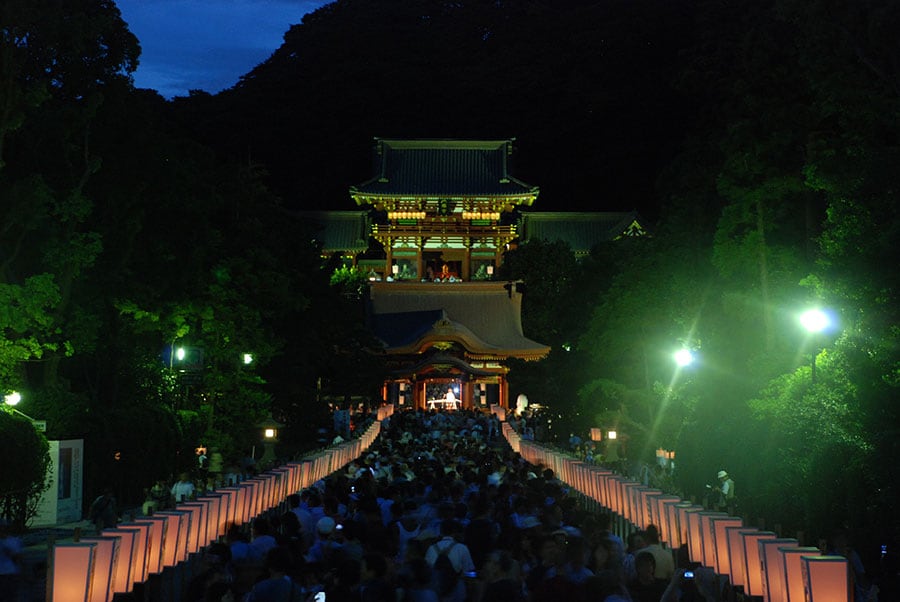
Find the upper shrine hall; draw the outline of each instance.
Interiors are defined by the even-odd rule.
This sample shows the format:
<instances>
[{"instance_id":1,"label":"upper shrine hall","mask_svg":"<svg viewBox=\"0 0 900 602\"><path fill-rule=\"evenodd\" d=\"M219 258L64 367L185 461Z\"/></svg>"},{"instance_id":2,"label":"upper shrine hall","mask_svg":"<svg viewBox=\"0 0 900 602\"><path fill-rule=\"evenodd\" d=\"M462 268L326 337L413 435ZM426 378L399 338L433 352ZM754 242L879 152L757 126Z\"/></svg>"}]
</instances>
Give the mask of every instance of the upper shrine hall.
<instances>
[{"instance_id":1,"label":"upper shrine hall","mask_svg":"<svg viewBox=\"0 0 900 602\"><path fill-rule=\"evenodd\" d=\"M636 212L526 212L538 198L539 188L515 178L510 172L514 140L413 140L375 139L374 172L370 179L349 189L350 196L363 211L309 212L304 216L319 225L323 255L340 254L344 261L365 271L369 280L368 319L386 354L389 373L383 389L384 400L408 407L475 408L497 404L507 408L510 396L506 379L508 359L540 360L551 348L526 338L521 325L522 283L493 280L495 271L503 260L503 254L517 243L530 240L566 241L576 255L586 255L596 243L644 234Z\"/></svg>"}]
</instances>

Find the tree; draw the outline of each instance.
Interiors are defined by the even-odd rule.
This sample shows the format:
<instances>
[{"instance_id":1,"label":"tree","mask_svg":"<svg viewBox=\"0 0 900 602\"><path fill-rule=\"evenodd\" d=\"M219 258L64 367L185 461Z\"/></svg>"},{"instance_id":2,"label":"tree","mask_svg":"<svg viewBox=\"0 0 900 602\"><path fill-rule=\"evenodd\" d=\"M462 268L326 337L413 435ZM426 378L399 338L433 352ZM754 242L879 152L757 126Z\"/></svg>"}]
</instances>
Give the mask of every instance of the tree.
<instances>
[{"instance_id":1,"label":"tree","mask_svg":"<svg viewBox=\"0 0 900 602\"><path fill-rule=\"evenodd\" d=\"M10 520L14 530L21 531L35 514L40 496L49 486L48 478L51 467L48 442L41 433L37 432L30 421L0 409L0 450L8 466L14 466L16 470L4 470L0 476L0 517Z\"/></svg>"},{"instance_id":2,"label":"tree","mask_svg":"<svg viewBox=\"0 0 900 602\"><path fill-rule=\"evenodd\" d=\"M3 310L0 314L0 383L8 389L14 389L22 384L21 366L26 362L40 358L48 351L55 351L60 348L68 348L67 342L62 340L52 318L52 312L59 300L59 292L50 274L29 277L22 285L0 283L0 306Z\"/></svg>"}]
</instances>

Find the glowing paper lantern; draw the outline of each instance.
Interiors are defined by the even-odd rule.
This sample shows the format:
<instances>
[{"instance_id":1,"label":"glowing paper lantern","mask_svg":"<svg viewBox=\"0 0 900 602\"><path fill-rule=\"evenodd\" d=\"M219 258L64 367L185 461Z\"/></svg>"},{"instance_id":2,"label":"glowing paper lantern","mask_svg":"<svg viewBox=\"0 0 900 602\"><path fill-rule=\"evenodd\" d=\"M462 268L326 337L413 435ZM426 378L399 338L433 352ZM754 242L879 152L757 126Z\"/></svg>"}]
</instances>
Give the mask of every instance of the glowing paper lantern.
<instances>
[{"instance_id":1,"label":"glowing paper lantern","mask_svg":"<svg viewBox=\"0 0 900 602\"><path fill-rule=\"evenodd\" d=\"M163 545L162 557L163 567L172 567L187 558L187 542L189 538L191 512L184 510L155 512L154 516L164 516L168 518Z\"/></svg>"},{"instance_id":2,"label":"glowing paper lantern","mask_svg":"<svg viewBox=\"0 0 900 602\"><path fill-rule=\"evenodd\" d=\"M745 587L748 594L752 596L763 596L763 580L759 541L763 539L776 539L776 534L772 532L760 531L743 534L745 571L746 578Z\"/></svg>"},{"instance_id":3,"label":"glowing paper lantern","mask_svg":"<svg viewBox=\"0 0 900 602\"><path fill-rule=\"evenodd\" d=\"M233 487L217 489L214 494L220 498L219 517L219 523L217 529L217 537L223 536L227 531L229 525L234 523L238 493L238 489Z\"/></svg>"},{"instance_id":4,"label":"glowing paper lantern","mask_svg":"<svg viewBox=\"0 0 900 602\"><path fill-rule=\"evenodd\" d=\"M223 500L223 496L216 494L202 496L196 500L199 502L208 503L206 538L207 543L217 540L223 534L221 527L222 523L220 515L222 511Z\"/></svg>"},{"instance_id":5,"label":"glowing paper lantern","mask_svg":"<svg viewBox=\"0 0 900 602\"><path fill-rule=\"evenodd\" d=\"M191 513L189 534L187 542L187 554L197 553L205 544L202 539L206 531L205 511L207 505L199 503L189 503L178 504L177 509L189 511Z\"/></svg>"},{"instance_id":6,"label":"glowing paper lantern","mask_svg":"<svg viewBox=\"0 0 900 602\"><path fill-rule=\"evenodd\" d=\"M632 481L627 481L622 483L625 489L626 503L624 516L629 521L640 526L638 517L639 507L639 492L642 487L640 483Z\"/></svg>"},{"instance_id":7,"label":"glowing paper lantern","mask_svg":"<svg viewBox=\"0 0 900 602\"><path fill-rule=\"evenodd\" d=\"M730 575L731 571L730 562L730 556L726 528L743 528L743 522L741 518L730 517L717 517L712 520L712 527L714 535L714 542L716 553L716 557L715 572L721 575Z\"/></svg>"},{"instance_id":8,"label":"glowing paper lantern","mask_svg":"<svg viewBox=\"0 0 900 602\"><path fill-rule=\"evenodd\" d=\"M134 523L140 525L146 525L148 528L147 557L146 568L148 574L155 574L161 572L163 565L162 560L163 546L163 542L166 532L166 525L168 522L168 517L164 516L159 517L153 516L135 520Z\"/></svg>"},{"instance_id":9,"label":"glowing paper lantern","mask_svg":"<svg viewBox=\"0 0 900 602\"><path fill-rule=\"evenodd\" d=\"M131 579L132 583L144 582L147 578L148 547L149 537L149 525L145 524L141 525L134 523L121 523L117 529L121 531L131 531L135 533L134 548L134 554L132 562L132 574Z\"/></svg>"},{"instance_id":10,"label":"glowing paper lantern","mask_svg":"<svg viewBox=\"0 0 900 602\"><path fill-rule=\"evenodd\" d=\"M118 555L112 581L112 588L114 593L126 593L130 591L133 585L133 570L132 565L135 554L136 531L113 529L105 529L100 534L105 537L114 537L120 539L118 547Z\"/></svg>"},{"instance_id":11,"label":"glowing paper lantern","mask_svg":"<svg viewBox=\"0 0 900 602\"><path fill-rule=\"evenodd\" d=\"M786 597L781 559L778 550L782 547L798 546L797 539L777 538L775 539L765 539L758 541L763 581L763 595L765 602L785 602Z\"/></svg>"},{"instance_id":12,"label":"glowing paper lantern","mask_svg":"<svg viewBox=\"0 0 900 602\"><path fill-rule=\"evenodd\" d=\"M93 575L91 581L91 589L90 602L112 602L113 597L112 582L118 554L119 539L112 537L85 537L81 539L81 543L91 543L95 544L93 568Z\"/></svg>"},{"instance_id":13,"label":"glowing paper lantern","mask_svg":"<svg viewBox=\"0 0 900 602\"><path fill-rule=\"evenodd\" d=\"M816 556L820 555L820 549L812 547L781 547L777 549L781 560L783 571L782 575L784 584L787 602L805 602L805 595L801 562L802 556Z\"/></svg>"},{"instance_id":14,"label":"glowing paper lantern","mask_svg":"<svg viewBox=\"0 0 900 602\"><path fill-rule=\"evenodd\" d=\"M677 524L672 525L673 516L678 516L670 512L673 506L682 502L681 498L675 496L668 495L659 497L659 516L657 525L660 531L661 540L669 544L669 547L675 547L672 543L673 530L677 530Z\"/></svg>"},{"instance_id":15,"label":"glowing paper lantern","mask_svg":"<svg viewBox=\"0 0 900 602\"><path fill-rule=\"evenodd\" d=\"M647 514L647 521L648 525L652 523L659 528L662 521L661 514L661 501L668 496L660 490L653 490L647 494L647 506L646 510Z\"/></svg>"},{"instance_id":16,"label":"glowing paper lantern","mask_svg":"<svg viewBox=\"0 0 900 602\"><path fill-rule=\"evenodd\" d=\"M700 526L700 537L702 564L707 567L716 568L716 549L715 545L714 520L728 518L728 514L721 512L699 512Z\"/></svg>"},{"instance_id":17,"label":"glowing paper lantern","mask_svg":"<svg viewBox=\"0 0 900 602\"><path fill-rule=\"evenodd\" d=\"M681 523L680 509L683 507L689 507L693 505L685 501L674 504L669 504L666 506L667 516L668 542L673 549L678 549L683 545Z\"/></svg>"},{"instance_id":18,"label":"glowing paper lantern","mask_svg":"<svg viewBox=\"0 0 900 602\"><path fill-rule=\"evenodd\" d=\"M692 504L687 504L680 504L675 507L678 509L678 523L680 531L679 535L681 545L687 545L691 560L695 562L702 562L702 559L693 549L697 542L691 538L691 523L688 515L699 513L705 509L701 506ZM696 529L699 530L699 517L695 517L696 523Z\"/></svg>"},{"instance_id":19,"label":"glowing paper lantern","mask_svg":"<svg viewBox=\"0 0 900 602\"><path fill-rule=\"evenodd\" d=\"M595 473L595 477L597 480L599 499L600 504L606 508L611 510L611 500L609 479L612 475L611 471L601 469L597 469Z\"/></svg>"},{"instance_id":20,"label":"glowing paper lantern","mask_svg":"<svg viewBox=\"0 0 900 602\"><path fill-rule=\"evenodd\" d=\"M49 586L50 590L48 599L54 602L90 602L89 596L90 592L95 549L96 543L78 543L76 544L58 544L53 547L51 558L51 574L49 580Z\"/></svg>"},{"instance_id":21,"label":"glowing paper lantern","mask_svg":"<svg viewBox=\"0 0 900 602\"><path fill-rule=\"evenodd\" d=\"M655 496L662 495L663 491L656 489L646 488L639 491L640 501L640 506L638 514L638 518L640 519L640 527L645 530L652 521L653 509L653 500Z\"/></svg>"},{"instance_id":22,"label":"glowing paper lantern","mask_svg":"<svg viewBox=\"0 0 900 602\"><path fill-rule=\"evenodd\" d=\"M259 480L251 479L241 484L247 486L248 490L247 495L247 499L248 507L245 522L248 522L260 513L260 495L261 489ZM322 456L319 460L317 473L321 475L317 477L317 480L323 478L322 472L326 470L326 457Z\"/></svg>"},{"instance_id":23,"label":"glowing paper lantern","mask_svg":"<svg viewBox=\"0 0 900 602\"><path fill-rule=\"evenodd\" d=\"M725 528L728 545L731 572L730 573L731 582L736 586L746 587L745 549L743 539L743 534L758 532L758 529L752 528L729 528Z\"/></svg>"},{"instance_id":24,"label":"glowing paper lantern","mask_svg":"<svg viewBox=\"0 0 900 602\"><path fill-rule=\"evenodd\" d=\"M841 556L801 556L801 563L804 586L808 602L849 602L849 573L847 559Z\"/></svg>"}]
</instances>

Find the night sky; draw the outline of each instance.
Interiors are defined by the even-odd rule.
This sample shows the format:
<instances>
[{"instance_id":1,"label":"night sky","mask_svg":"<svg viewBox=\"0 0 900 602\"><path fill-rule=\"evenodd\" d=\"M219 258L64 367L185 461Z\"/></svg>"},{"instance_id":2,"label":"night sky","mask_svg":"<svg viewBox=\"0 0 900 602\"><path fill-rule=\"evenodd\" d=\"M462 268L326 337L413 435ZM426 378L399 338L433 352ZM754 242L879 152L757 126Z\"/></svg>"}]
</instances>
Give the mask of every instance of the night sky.
<instances>
[{"instance_id":1,"label":"night sky","mask_svg":"<svg viewBox=\"0 0 900 602\"><path fill-rule=\"evenodd\" d=\"M281 45L283 36L291 24L299 23L304 15L328 3L324 0L115 0L131 30L138 38L142 48L139 67L134 75L136 87L154 89L167 98L187 95L190 90L201 90L214 93L233 86L241 76L266 59Z\"/></svg>"}]
</instances>

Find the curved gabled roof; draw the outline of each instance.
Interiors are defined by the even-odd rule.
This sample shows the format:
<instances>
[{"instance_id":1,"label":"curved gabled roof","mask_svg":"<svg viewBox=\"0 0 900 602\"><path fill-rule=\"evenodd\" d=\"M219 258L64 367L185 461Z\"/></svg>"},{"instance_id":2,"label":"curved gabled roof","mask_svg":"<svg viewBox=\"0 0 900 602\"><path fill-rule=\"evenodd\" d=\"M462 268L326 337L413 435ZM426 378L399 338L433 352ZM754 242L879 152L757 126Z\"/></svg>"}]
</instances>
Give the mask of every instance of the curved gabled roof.
<instances>
[{"instance_id":1,"label":"curved gabled roof","mask_svg":"<svg viewBox=\"0 0 900 602\"><path fill-rule=\"evenodd\" d=\"M521 329L521 293L516 291L516 283L490 282L457 283L409 283L387 282L373 283L370 289L370 314L376 335L384 342L388 353L401 354L419 353L437 343L455 343L460 345L471 355L536 359L546 356L550 348L527 338Z\"/></svg>"}]
</instances>

